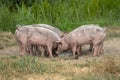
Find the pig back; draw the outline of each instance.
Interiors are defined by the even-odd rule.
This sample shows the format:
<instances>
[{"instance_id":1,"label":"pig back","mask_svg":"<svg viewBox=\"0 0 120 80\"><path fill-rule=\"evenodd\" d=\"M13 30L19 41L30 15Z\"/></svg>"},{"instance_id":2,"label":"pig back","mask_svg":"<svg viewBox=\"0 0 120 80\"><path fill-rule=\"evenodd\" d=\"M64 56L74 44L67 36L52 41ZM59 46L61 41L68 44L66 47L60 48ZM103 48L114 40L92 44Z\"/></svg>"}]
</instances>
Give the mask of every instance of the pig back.
<instances>
[{"instance_id":1,"label":"pig back","mask_svg":"<svg viewBox=\"0 0 120 80\"><path fill-rule=\"evenodd\" d=\"M68 34L66 38L67 40L67 41L71 42L75 41L73 42L82 43L88 43L86 42L90 43L87 41L90 41L100 34L103 34L104 33L104 29L100 27L97 25L89 24L91 25L84 25L77 28L72 31Z\"/></svg>"},{"instance_id":2,"label":"pig back","mask_svg":"<svg viewBox=\"0 0 120 80\"><path fill-rule=\"evenodd\" d=\"M64 35L64 33L57 28L47 24L35 24L31 26L36 27L42 27L48 29L49 29L55 32L60 36Z\"/></svg>"},{"instance_id":3,"label":"pig back","mask_svg":"<svg viewBox=\"0 0 120 80\"><path fill-rule=\"evenodd\" d=\"M100 25L95 24L91 24L89 25L83 25L75 29L72 33L77 34L77 33L81 35L82 36L93 36L100 32L104 32L104 29L99 26Z\"/></svg>"},{"instance_id":4,"label":"pig back","mask_svg":"<svg viewBox=\"0 0 120 80\"><path fill-rule=\"evenodd\" d=\"M38 44L43 45L51 42L52 43L56 41L61 37L57 36L59 35L54 32L48 29L40 27L34 27L34 28L29 30L29 34L28 38L29 40L34 42L35 45L35 43L37 44L40 43Z\"/></svg>"}]
</instances>

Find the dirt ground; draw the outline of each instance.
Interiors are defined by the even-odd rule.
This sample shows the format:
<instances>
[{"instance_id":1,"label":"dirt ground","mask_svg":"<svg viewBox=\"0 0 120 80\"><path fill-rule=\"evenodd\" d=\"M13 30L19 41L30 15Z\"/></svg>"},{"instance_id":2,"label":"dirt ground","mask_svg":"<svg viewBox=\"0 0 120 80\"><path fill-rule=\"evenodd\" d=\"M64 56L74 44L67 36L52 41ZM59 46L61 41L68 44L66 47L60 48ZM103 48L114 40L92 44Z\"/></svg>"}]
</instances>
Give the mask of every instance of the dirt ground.
<instances>
[{"instance_id":1,"label":"dirt ground","mask_svg":"<svg viewBox=\"0 0 120 80\"><path fill-rule=\"evenodd\" d=\"M120 54L120 38L113 38L105 40L103 48L103 51L101 52L105 53L100 56L102 56L110 54L115 55L116 55ZM20 51L19 46L17 45L13 45L15 46L5 48L0 50L0 54L1 56L10 55L19 55ZM92 57L93 52L89 52L88 49L89 49L89 45L84 45L82 48L82 52L80 57L78 58L81 59L88 58L92 58L93 56ZM66 57L64 56L69 57L72 55L71 52L64 52L61 54L59 54L60 58L62 56Z\"/></svg>"}]
</instances>

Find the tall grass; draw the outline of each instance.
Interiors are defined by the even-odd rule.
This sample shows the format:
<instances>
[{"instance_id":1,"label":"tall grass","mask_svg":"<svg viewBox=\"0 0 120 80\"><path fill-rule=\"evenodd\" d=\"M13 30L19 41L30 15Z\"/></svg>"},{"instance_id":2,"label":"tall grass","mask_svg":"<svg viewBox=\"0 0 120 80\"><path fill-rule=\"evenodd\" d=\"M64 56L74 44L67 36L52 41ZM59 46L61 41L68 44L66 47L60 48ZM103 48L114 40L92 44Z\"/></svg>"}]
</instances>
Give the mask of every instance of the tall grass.
<instances>
[{"instance_id":1,"label":"tall grass","mask_svg":"<svg viewBox=\"0 0 120 80\"><path fill-rule=\"evenodd\" d=\"M0 8L0 30L3 31L10 31L14 32L16 23L17 24L34 24L43 23L50 24L59 28L64 31L70 31L75 28L81 25L86 24L94 23L106 26L119 26L120 24L120 14L119 16L120 10L120 5L119 7L120 0L68 0L70 1L66 0L35 0L35 2L30 6L26 6L25 2L24 4L23 2L21 6L20 6L16 4L17 6L15 9L15 11L11 10L5 5L1 5Z\"/></svg>"}]
</instances>

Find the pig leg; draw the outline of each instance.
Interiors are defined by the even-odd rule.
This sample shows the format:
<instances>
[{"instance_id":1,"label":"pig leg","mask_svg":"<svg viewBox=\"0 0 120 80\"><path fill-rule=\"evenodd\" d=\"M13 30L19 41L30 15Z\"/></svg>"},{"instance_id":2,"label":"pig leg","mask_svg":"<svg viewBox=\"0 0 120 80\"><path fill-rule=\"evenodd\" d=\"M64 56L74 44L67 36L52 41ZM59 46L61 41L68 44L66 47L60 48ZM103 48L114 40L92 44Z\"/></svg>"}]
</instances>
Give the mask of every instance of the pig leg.
<instances>
[{"instance_id":1,"label":"pig leg","mask_svg":"<svg viewBox=\"0 0 120 80\"><path fill-rule=\"evenodd\" d=\"M103 45L103 44L102 42L99 46L99 49L98 54L101 54L102 49Z\"/></svg>"},{"instance_id":2,"label":"pig leg","mask_svg":"<svg viewBox=\"0 0 120 80\"><path fill-rule=\"evenodd\" d=\"M45 48L47 47L44 47L45 51L45 56L48 57L49 55L49 53L47 49Z\"/></svg>"},{"instance_id":3,"label":"pig leg","mask_svg":"<svg viewBox=\"0 0 120 80\"><path fill-rule=\"evenodd\" d=\"M102 42L100 50L101 50L100 53L100 54L104 53L103 46L103 42Z\"/></svg>"},{"instance_id":4,"label":"pig leg","mask_svg":"<svg viewBox=\"0 0 120 80\"><path fill-rule=\"evenodd\" d=\"M91 42L89 51L92 51L93 49L93 42L92 44Z\"/></svg>"},{"instance_id":5,"label":"pig leg","mask_svg":"<svg viewBox=\"0 0 120 80\"><path fill-rule=\"evenodd\" d=\"M76 45L72 47L73 56L75 57L76 49Z\"/></svg>"},{"instance_id":6,"label":"pig leg","mask_svg":"<svg viewBox=\"0 0 120 80\"><path fill-rule=\"evenodd\" d=\"M98 53L99 45L94 45L94 51L93 56L99 56Z\"/></svg>"},{"instance_id":7,"label":"pig leg","mask_svg":"<svg viewBox=\"0 0 120 80\"><path fill-rule=\"evenodd\" d=\"M30 44L29 47L30 52L30 56L32 56L33 52L33 45Z\"/></svg>"},{"instance_id":8,"label":"pig leg","mask_svg":"<svg viewBox=\"0 0 120 80\"><path fill-rule=\"evenodd\" d=\"M52 45L49 45L47 46L50 57L53 57L52 52Z\"/></svg>"},{"instance_id":9,"label":"pig leg","mask_svg":"<svg viewBox=\"0 0 120 80\"><path fill-rule=\"evenodd\" d=\"M26 51L28 53L30 53L30 50L28 45L27 44Z\"/></svg>"},{"instance_id":10,"label":"pig leg","mask_svg":"<svg viewBox=\"0 0 120 80\"><path fill-rule=\"evenodd\" d=\"M23 47L21 45L20 50L20 56L23 56Z\"/></svg>"},{"instance_id":11,"label":"pig leg","mask_svg":"<svg viewBox=\"0 0 120 80\"><path fill-rule=\"evenodd\" d=\"M34 57L35 52L34 54L35 49L34 45L31 44L30 47L30 52L31 50L30 55L32 56L33 55Z\"/></svg>"},{"instance_id":12,"label":"pig leg","mask_svg":"<svg viewBox=\"0 0 120 80\"><path fill-rule=\"evenodd\" d=\"M25 45L21 45L20 49L21 49L20 55L23 56L24 56L25 52Z\"/></svg>"},{"instance_id":13,"label":"pig leg","mask_svg":"<svg viewBox=\"0 0 120 80\"><path fill-rule=\"evenodd\" d=\"M32 45L31 49L32 51L32 55L36 56L37 55L38 57L38 49L37 45Z\"/></svg>"},{"instance_id":14,"label":"pig leg","mask_svg":"<svg viewBox=\"0 0 120 80\"><path fill-rule=\"evenodd\" d=\"M80 56L80 54L82 46L78 46L77 49L77 55Z\"/></svg>"},{"instance_id":15,"label":"pig leg","mask_svg":"<svg viewBox=\"0 0 120 80\"><path fill-rule=\"evenodd\" d=\"M93 56L99 56L99 52L100 44L101 43L99 38L97 38L93 41L91 42L93 42L93 46L94 52Z\"/></svg>"},{"instance_id":16,"label":"pig leg","mask_svg":"<svg viewBox=\"0 0 120 80\"><path fill-rule=\"evenodd\" d=\"M35 45L34 46L35 50L34 48L35 52L35 55L39 56L38 53L39 55L38 47L39 46Z\"/></svg>"},{"instance_id":17,"label":"pig leg","mask_svg":"<svg viewBox=\"0 0 120 80\"><path fill-rule=\"evenodd\" d=\"M40 46L39 46L41 54L41 56L44 56L45 51L44 47Z\"/></svg>"},{"instance_id":18,"label":"pig leg","mask_svg":"<svg viewBox=\"0 0 120 80\"><path fill-rule=\"evenodd\" d=\"M27 43L27 47L29 51L29 53L32 57L33 48L33 45L28 42Z\"/></svg>"}]
</instances>

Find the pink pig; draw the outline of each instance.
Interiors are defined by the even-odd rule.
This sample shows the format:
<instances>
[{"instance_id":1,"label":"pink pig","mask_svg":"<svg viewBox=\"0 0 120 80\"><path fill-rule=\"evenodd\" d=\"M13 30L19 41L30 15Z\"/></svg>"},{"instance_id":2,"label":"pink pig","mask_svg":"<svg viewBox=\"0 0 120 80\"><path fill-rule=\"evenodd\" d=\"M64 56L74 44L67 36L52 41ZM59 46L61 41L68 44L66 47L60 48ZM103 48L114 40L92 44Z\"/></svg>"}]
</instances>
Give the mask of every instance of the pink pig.
<instances>
[{"instance_id":1,"label":"pink pig","mask_svg":"<svg viewBox=\"0 0 120 80\"><path fill-rule=\"evenodd\" d=\"M80 50L78 49L81 49L81 46L87 44L93 44L94 53L93 56L98 56L99 54L100 52L101 54L101 49L103 45L103 43L106 37L106 29L101 28L97 25L89 24L91 25L84 25L79 27L72 31L68 34L61 38L57 41L58 45L58 48L56 53L59 53L63 51L64 50L71 49L73 53L74 57L76 52L79 54L80 54L79 52Z\"/></svg>"},{"instance_id":2,"label":"pink pig","mask_svg":"<svg viewBox=\"0 0 120 80\"><path fill-rule=\"evenodd\" d=\"M30 47L33 53L33 50L35 50L35 53L39 53L38 52L37 46L38 47L37 45L33 45L29 44L29 47L27 44L29 35L30 37L32 32L33 33L35 33L31 30L34 30L36 32L34 29L34 28L39 27L40 27L51 30L53 32L54 32L60 36L63 35L63 32L62 32L58 29L50 25L46 24L36 24L32 25L26 25L22 26L20 25L16 25L17 28L15 32L15 37L18 43L19 43L20 49L20 55L24 56L22 55L24 55L26 51L29 52L30 52L30 48L29 50ZM43 46L40 47L39 45L39 48L42 54L46 51L42 50L47 48L43 48L41 47L45 47ZM44 35L47 37L48 34ZM37 32L39 30L38 28Z\"/></svg>"},{"instance_id":3,"label":"pink pig","mask_svg":"<svg viewBox=\"0 0 120 80\"><path fill-rule=\"evenodd\" d=\"M55 34L55 32L45 28L41 27L36 27L34 28L30 30L29 29L28 36L29 34L28 39L28 44L30 44L34 45L47 47L47 50L50 55L50 57L53 57L52 52L53 49L57 48L57 43L56 43L58 39L59 41L60 37L56 32Z\"/></svg>"}]
</instances>

